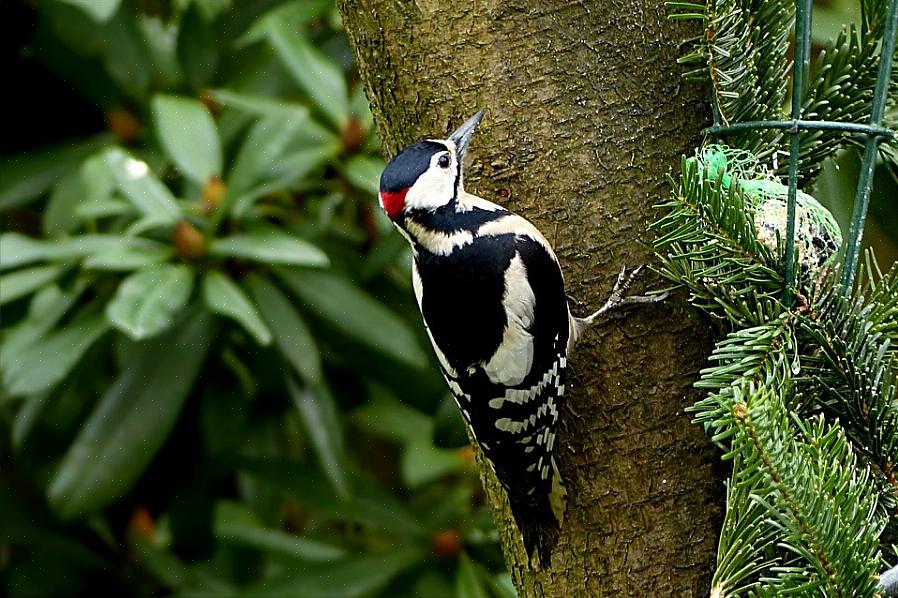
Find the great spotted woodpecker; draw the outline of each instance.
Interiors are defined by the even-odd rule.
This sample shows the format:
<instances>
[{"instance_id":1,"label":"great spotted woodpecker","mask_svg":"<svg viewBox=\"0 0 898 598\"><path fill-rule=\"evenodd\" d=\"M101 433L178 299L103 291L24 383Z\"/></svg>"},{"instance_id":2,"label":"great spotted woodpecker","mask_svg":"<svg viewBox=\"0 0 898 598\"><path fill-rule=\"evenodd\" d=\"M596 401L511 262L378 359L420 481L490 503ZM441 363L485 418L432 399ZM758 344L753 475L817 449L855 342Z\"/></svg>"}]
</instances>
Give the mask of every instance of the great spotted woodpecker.
<instances>
[{"instance_id":1,"label":"great spotted woodpecker","mask_svg":"<svg viewBox=\"0 0 898 598\"><path fill-rule=\"evenodd\" d=\"M561 268L550 244L530 222L493 203L463 191L463 157L483 114L481 110L445 140L428 139L407 147L389 162L381 176L379 200L389 217L411 245L413 253L413 287L424 322L444 376L464 418L506 492L529 559L537 554L541 565L547 568L563 519L566 494L553 454L560 403L563 399L568 353L577 339L594 320L617 305L654 302L664 297L622 297L623 292L638 271L621 271L611 297L602 308L586 318L573 317L569 311Z\"/></svg>"}]
</instances>

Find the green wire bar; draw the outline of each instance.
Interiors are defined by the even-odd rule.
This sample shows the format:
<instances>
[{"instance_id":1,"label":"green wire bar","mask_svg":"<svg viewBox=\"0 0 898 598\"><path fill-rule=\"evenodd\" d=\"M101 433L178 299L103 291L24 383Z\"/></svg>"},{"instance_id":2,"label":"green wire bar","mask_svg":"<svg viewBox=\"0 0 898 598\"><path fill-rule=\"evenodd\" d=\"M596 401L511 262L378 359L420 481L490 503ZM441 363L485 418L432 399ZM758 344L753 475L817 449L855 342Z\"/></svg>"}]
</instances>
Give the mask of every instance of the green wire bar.
<instances>
[{"instance_id":1,"label":"green wire bar","mask_svg":"<svg viewBox=\"0 0 898 598\"><path fill-rule=\"evenodd\" d=\"M860 253L872 182L872 178L880 137L868 135L861 168L842 272L842 292L846 297L850 292L854 281ZM870 125L876 127L881 126L884 115L887 95L898 33L898 0L892 0L889 5L882 44L880 63L871 112Z\"/></svg>"},{"instance_id":2,"label":"green wire bar","mask_svg":"<svg viewBox=\"0 0 898 598\"><path fill-rule=\"evenodd\" d=\"M860 135L871 135L891 140L898 139L898 132L882 126L875 126L867 124L853 123L846 123L838 121L814 121L798 119L794 120L751 121L739 122L726 125L717 124L706 128L704 132L712 134L721 134L743 130L760 129L779 129L792 131L821 130L840 130L849 133L856 133Z\"/></svg>"},{"instance_id":3,"label":"green wire bar","mask_svg":"<svg viewBox=\"0 0 898 598\"><path fill-rule=\"evenodd\" d=\"M790 133L790 146L789 163L785 260L784 302L787 306L792 304L795 275L795 244L794 239L796 212L800 139L800 129L794 128ZM802 98L805 81L805 76L810 63L811 0L796 0L795 57L793 68L791 111L792 120L797 121L801 118Z\"/></svg>"},{"instance_id":4,"label":"green wire bar","mask_svg":"<svg viewBox=\"0 0 898 598\"><path fill-rule=\"evenodd\" d=\"M795 249L794 237L798 174L800 132L812 130L835 130L866 137L864 152L842 270L841 291L846 296L850 293L857 270L878 147L881 142L898 142L898 132L882 125L898 35L898 0L890 0L884 31L879 67L869 123L803 120L801 116L802 94L810 61L811 0L796 0L795 57L793 68L791 107L791 119L741 122L724 124L715 96L712 93L713 125L706 128L705 133L719 135L742 130L761 129L780 129L790 132L790 141L784 294L786 304L792 304L795 275Z\"/></svg>"}]
</instances>

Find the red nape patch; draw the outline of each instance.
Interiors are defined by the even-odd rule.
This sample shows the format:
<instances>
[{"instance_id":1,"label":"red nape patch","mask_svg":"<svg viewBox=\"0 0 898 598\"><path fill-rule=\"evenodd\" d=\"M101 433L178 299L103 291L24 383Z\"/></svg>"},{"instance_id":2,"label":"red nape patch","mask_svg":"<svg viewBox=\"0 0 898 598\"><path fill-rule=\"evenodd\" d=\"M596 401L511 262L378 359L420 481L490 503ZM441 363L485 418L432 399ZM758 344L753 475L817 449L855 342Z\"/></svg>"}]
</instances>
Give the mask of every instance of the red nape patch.
<instances>
[{"instance_id":1,"label":"red nape patch","mask_svg":"<svg viewBox=\"0 0 898 598\"><path fill-rule=\"evenodd\" d=\"M382 206L392 220L396 220L403 208L405 203L405 198L409 188L407 188L397 192L388 192L382 191L380 194L380 201Z\"/></svg>"}]
</instances>

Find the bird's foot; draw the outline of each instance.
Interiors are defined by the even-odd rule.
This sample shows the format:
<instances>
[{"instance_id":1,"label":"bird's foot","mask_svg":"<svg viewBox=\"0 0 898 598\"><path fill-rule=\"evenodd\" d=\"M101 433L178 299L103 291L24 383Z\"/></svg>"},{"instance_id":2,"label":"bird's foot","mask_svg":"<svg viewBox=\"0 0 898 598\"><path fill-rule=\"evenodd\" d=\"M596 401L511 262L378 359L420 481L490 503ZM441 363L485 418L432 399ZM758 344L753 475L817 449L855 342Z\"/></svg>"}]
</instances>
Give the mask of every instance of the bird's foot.
<instances>
[{"instance_id":1,"label":"bird's foot","mask_svg":"<svg viewBox=\"0 0 898 598\"><path fill-rule=\"evenodd\" d=\"M633 305L657 303L664 300L668 296L667 292L656 295L642 295L624 296L636 277L643 270L644 264L632 269L628 275L626 265L622 267L611 293L604 305L598 310L592 314L586 317L581 319L585 325L590 325L599 317L617 309Z\"/></svg>"}]
</instances>

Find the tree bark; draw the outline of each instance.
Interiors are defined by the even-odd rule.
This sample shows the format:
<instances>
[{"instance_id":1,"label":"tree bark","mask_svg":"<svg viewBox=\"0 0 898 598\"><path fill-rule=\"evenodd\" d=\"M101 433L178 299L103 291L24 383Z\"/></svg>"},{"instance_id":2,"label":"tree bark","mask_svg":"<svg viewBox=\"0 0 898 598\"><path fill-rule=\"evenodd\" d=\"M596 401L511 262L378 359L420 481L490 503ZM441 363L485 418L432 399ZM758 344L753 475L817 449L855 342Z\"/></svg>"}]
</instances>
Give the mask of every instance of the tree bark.
<instances>
[{"instance_id":1,"label":"tree bark","mask_svg":"<svg viewBox=\"0 0 898 598\"><path fill-rule=\"evenodd\" d=\"M581 316L605 300L620 266L646 262L650 254L642 242L653 207L670 192L665 177L696 144L707 113L703 90L682 84L676 63L678 42L688 34L667 20L662 3L648 0L551 2L544 0L477 0L470 2L371 0L341 0L340 5L386 152L390 154L423 137L442 137L481 107L487 114L471 146L466 168L466 189L525 215L546 234L561 260L570 294L584 302ZM665 304L629 312L591 330L572 358L569 390L559 432L559 466L568 490L566 519L549 571L530 571L503 493L488 467L481 468L510 570L520 596L671 596L707 594L721 515L723 489L711 468L717 457L684 410L698 396L690 387L710 350L708 331L689 315L682 301L670 300Z\"/></svg>"}]
</instances>

